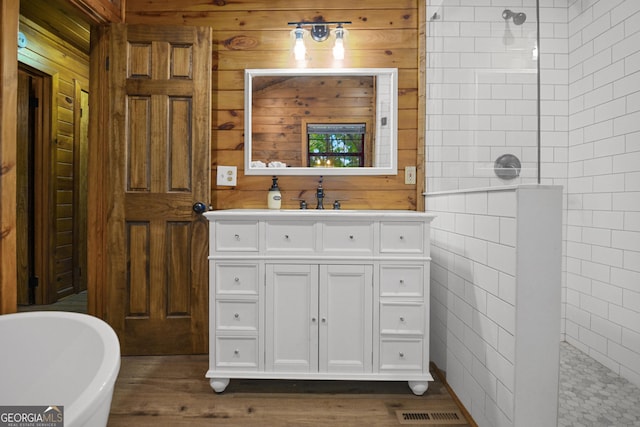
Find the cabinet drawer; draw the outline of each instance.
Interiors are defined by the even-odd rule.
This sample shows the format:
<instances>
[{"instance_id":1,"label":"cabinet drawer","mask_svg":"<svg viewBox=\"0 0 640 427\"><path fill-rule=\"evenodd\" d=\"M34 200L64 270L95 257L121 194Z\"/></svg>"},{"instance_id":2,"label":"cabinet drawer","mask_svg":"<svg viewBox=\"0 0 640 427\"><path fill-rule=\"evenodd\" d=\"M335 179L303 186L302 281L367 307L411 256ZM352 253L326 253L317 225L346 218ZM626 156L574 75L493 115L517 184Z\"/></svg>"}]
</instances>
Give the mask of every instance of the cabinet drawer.
<instances>
[{"instance_id":1,"label":"cabinet drawer","mask_svg":"<svg viewBox=\"0 0 640 427\"><path fill-rule=\"evenodd\" d=\"M424 224L421 222L381 222L380 227L381 233L380 252L383 253L422 254L424 251Z\"/></svg>"},{"instance_id":2,"label":"cabinet drawer","mask_svg":"<svg viewBox=\"0 0 640 427\"><path fill-rule=\"evenodd\" d=\"M380 267L380 290L381 296L401 296L422 297L424 285L424 267L421 265L384 265Z\"/></svg>"},{"instance_id":3,"label":"cabinet drawer","mask_svg":"<svg viewBox=\"0 0 640 427\"><path fill-rule=\"evenodd\" d=\"M257 301L241 301L219 300L216 303L216 330L229 330L240 331L238 330L257 332L258 326L259 311Z\"/></svg>"},{"instance_id":4,"label":"cabinet drawer","mask_svg":"<svg viewBox=\"0 0 640 427\"><path fill-rule=\"evenodd\" d=\"M413 370L422 371L423 367L423 343L422 339L407 339L403 340L381 340L380 359L380 371Z\"/></svg>"},{"instance_id":5,"label":"cabinet drawer","mask_svg":"<svg viewBox=\"0 0 640 427\"><path fill-rule=\"evenodd\" d=\"M257 370L258 366L258 337L246 337L218 336L216 339L215 366L219 369L230 369L237 368L253 370Z\"/></svg>"},{"instance_id":6,"label":"cabinet drawer","mask_svg":"<svg viewBox=\"0 0 640 427\"><path fill-rule=\"evenodd\" d=\"M259 272L259 268L257 264L236 264L216 263L214 269L215 273L216 293L220 295L230 294L239 295L258 295Z\"/></svg>"},{"instance_id":7,"label":"cabinet drawer","mask_svg":"<svg viewBox=\"0 0 640 427\"><path fill-rule=\"evenodd\" d=\"M322 240L323 250L327 252L356 252L360 254L373 254L373 227L371 222L328 222L323 225Z\"/></svg>"},{"instance_id":8,"label":"cabinet drawer","mask_svg":"<svg viewBox=\"0 0 640 427\"><path fill-rule=\"evenodd\" d=\"M424 335L424 307L422 303L402 303L382 302L380 309L380 330L381 334L403 334Z\"/></svg>"},{"instance_id":9,"label":"cabinet drawer","mask_svg":"<svg viewBox=\"0 0 640 427\"><path fill-rule=\"evenodd\" d=\"M223 221L218 221L215 226L215 245L212 250L223 252L228 251L234 251L249 252L258 251L259 247L259 231L258 221L234 221L227 220Z\"/></svg>"},{"instance_id":10,"label":"cabinet drawer","mask_svg":"<svg viewBox=\"0 0 640 427\"><path fill-rule=\"evenodd\" d=\"M316 235L315 230L315 224L312 222L306 222L300 221L293 223L289 221L269 221L266 227L266 250L269 252L278 252L282 251L291 252L311 252L315 250Z\"/></svg>"}]
</instances>

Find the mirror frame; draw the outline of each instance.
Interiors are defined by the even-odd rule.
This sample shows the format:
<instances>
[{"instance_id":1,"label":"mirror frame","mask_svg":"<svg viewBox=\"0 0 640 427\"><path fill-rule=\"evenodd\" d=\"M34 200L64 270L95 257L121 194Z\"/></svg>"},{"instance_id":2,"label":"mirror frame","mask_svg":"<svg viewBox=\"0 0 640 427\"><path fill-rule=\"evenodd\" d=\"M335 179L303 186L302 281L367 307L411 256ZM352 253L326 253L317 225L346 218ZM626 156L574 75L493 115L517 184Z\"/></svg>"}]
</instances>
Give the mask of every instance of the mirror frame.
<instances>
[{"instance_id":1,"label":"mirror frame","mask_svg":"<svg viewBox=\"0 0 640 427\"><path fill-rule=\"evenodd\" d=\"M244 133L245 175L303 175L307 176L352 175L397 175L397 168L398 148L397 144L398 90L398 68L373 68L315 69L311 68L307 69L288 68L286 69L245 69L245 116ZM251 167L252 158L252 99L253 79L256 76L386 76L390 78L390 113L385 115L390 131L390 165L381 167L334 168L312 167L261 168ZM376 109L375 123L380 123L381 118L379 109ZM380 136L376 135L376 144ZM376 90L376 101L379 95Z\"/></svg>"}]
</instances>

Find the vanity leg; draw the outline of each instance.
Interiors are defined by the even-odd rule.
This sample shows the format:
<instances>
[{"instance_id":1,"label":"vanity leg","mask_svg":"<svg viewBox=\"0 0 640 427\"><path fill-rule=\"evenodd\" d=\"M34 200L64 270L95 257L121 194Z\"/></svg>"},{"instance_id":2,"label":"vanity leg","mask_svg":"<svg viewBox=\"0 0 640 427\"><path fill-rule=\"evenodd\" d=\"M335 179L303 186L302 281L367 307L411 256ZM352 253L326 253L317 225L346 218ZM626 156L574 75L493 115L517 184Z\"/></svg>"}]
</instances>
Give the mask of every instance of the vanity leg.
<instances>
[{"instance_id":1,"label":"vanity leg","mask_svg":"<svg viewBox=\"0 0 640 427\"><path fill-rule=\"evenodd\" d=\"M210 385L213 390L218 393L222 393L226 388L231 380L228 378L212 378L210 381Z\"/></svg>"},{"instance_id":2,"label":"vanity leg","mask_svg":"<svg viewBox=\"0 0 640 427\"><path fill-rule=\"evenodd\" d=\"M420 396L424 394L428 388L428 381L408 381L408 384L412 391L415 395Z\"/></svg>"}]
</instances>

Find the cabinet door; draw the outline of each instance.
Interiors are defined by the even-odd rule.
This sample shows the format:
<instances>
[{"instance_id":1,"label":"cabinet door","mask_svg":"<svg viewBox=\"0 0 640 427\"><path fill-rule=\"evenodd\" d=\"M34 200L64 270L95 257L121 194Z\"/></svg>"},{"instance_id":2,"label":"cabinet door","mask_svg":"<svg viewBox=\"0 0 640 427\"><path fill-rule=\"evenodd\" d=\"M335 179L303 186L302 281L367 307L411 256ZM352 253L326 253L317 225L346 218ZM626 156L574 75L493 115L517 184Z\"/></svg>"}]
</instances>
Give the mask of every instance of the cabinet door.
<instances>
[{"instance_id":1,"label":"cabinet door","mask_svg":"<svg viewBox=\"0 0 640 427\"><path fill-rule=\"evenodd\" d=\"M266 268L266 332L265 346L267 371L306 372L317 372L318 362L318 267L314 265L268 264Z\"/></svg>"},{"instance_id":2,"label":"cabinet door","mask_svg":"<svg viewBox=\"0 0 640 427\"><path fill-rule=\"evenodd\" d=\"M364 373L372 371L372 265L320 265L319 346L319 372L326 372Z\"/></svg>"}]
</instances>

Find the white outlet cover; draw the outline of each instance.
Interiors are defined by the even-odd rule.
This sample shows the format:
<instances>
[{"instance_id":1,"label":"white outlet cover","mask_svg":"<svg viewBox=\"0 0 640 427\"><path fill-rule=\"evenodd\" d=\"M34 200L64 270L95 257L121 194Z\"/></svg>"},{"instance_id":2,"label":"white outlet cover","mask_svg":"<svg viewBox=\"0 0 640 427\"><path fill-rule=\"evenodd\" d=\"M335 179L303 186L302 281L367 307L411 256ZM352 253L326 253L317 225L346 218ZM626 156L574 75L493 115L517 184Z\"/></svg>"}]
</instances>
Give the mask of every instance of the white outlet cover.
<instances>
[{"instance_id":1,"label":"white outlet cover","mask_svg":"<svg viewBox=\"0 0 640 427\"><path fill-rule=\"evenodd\" d=\"M416 167L414 166L406 166L405 169L405 184L411 185L416 184Z\"/></svg>"},{"instance_id":2,"label":"white outlet cover","mask_svg":"<svg viewBox=\"0 0 640 427\"><path fill-rule=\"evenodd\" d=\"M217 186L237 186L237 166L217 166Z\"/></svg>"}]
</instances>

